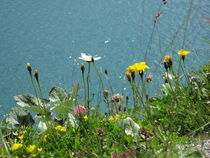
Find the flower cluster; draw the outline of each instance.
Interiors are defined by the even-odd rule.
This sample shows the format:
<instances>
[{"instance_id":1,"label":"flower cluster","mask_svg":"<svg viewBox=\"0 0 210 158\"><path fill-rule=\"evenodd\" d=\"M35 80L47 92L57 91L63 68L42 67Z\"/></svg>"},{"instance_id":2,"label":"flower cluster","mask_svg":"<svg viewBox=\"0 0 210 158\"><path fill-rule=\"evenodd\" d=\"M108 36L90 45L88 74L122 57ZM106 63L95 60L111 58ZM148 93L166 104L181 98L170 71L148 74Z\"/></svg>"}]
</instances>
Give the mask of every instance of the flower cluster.
<instances>
[{"instance_id":1,"label":"flower cluster","mask_svg":"<svg viewBox=\"0 0 210 158\"><path fill-rule=\"evenodd\" d=\"M10 150L15 151L23 147L23 144L17 143L13 144L10 148Z\"/></svg>"},{"instance_id":2,"label":"flower cluster","mask_svg":"<svg viewBox=\"0 0 210 158\"><path fill-rule=\"evenodd\" d=\"M33 152L35 150L36 146L37 145L30 145L30 146L26 148L26 151L29 153Z\"/></svg>"},{"instance_id":3,"label":"flower cluster","mask_svg":"<svg viewBox=\"0 0 210 158\"><path fill-rule=\"evenodd\" d=\"M81 105L76 105L78 106L75 106L73 111L74 113L74 115L83 114L87 113L86 112L86 108L85 107Z\"/></svg>"},{"instance_id":4,"label":"flower cluster","mask_svg":"<svg viewBox=\"0 0 210 158\"><path fill-rule=\"evenodd\" d=\"M127 70L128 69L127 73L126 71L126 76L129 82L131 81L131 76L134 81L135 77L135 73L139 73L142 79L143 79L143 73L145 69L150 69L150 68L147 64L146 66L146 62L138 62L140 63L136 63L132 65L128 66Z\"/></svg>"},{"instance_id":5,"label":"flower cluster","mask_svg":"<svg viewBox=\"0 0 210 158\"><path fill-rule=\"evenodd\" d=\"M130 73L134 73L132 72L137 73L142 73L145 69L149 69L149 66L146 65L146 62L138 62L140 63L136 63L132 65L128 66L128 70Z\"/></svg>"},{"instance_id":6,"label":"flower cluster","mask_svg":"<svg viewBox=\"0 0 210 158\"><path fill-rule=\"evenodd\" d=\"M121 120L119 119L121 118L119 114L116 114L114 118L114 116L110 116L109 119L109 121Z\"/></svg>"},{"instance_id":7,"label":"flower cluster","mask_svg":"<svg viewBox=\"0 0 210 158\"><path fill-rule=\"evenodd\" d=\"M122 96L118 93L119 94L114 94L111 99L112 102L118 102L122 101L123 97L124 96Z\"/></svg>"},{"instance_id":8,"label":"flower cluster","mask_svg":"<svg viewBox=\"0 0 210 158\"><path fill-rule=\"evenodd\" d=\"M66 127L64 127L60 125L59 125L55 127L55 131L56 130L63 132L66 132Z\"/></svg>"}]
</instances>

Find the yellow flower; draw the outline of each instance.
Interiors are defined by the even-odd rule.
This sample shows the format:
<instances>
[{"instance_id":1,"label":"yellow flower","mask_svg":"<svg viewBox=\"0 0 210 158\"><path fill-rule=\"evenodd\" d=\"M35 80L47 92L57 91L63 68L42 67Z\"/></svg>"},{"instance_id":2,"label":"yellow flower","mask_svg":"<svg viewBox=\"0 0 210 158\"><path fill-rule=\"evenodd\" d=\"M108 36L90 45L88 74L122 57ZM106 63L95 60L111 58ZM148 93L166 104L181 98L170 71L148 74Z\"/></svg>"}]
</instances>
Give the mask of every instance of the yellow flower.
<instances>
[{"instance_id":1,"label":"yellow flower","mask_svg":"<svg viewBox=\"0 0 210 158\"><path fill-rule=\"evenodd\" d=\"M167 55L166 57L165 55L165 62L171 62L172 60L172 56Z\"/></svg>"},{"instance_id":2,"label":"yellow flower","mask_svg":"<svg viewBox=\"0 0 210 158\"><path fill-rule=\"evenodd\" d=\"M131 80L131 73L128 71L125 73L127 78L130 83Z\"/></svg>"},{"instance_id":3,"label":"yellow flower","mask_svg":"<svg viewBox=\"0 0 210 158\"><path fill-rule=\"evenodd\" d=\"M192 52L188 51L185 51L187 50L180 49L178 52L179 55L181 56L185 56L189 54L190 53Z\"/></svg>"},{"instance_id":4,"label":"yellow flower","mask_svg":"<svg viewBox=\"0 0 210 158\"><path fill-rule=\"evenodd\" d=\"M146 65L146 62L138 62L140 63L136 63L130 66L128 66L128 71L132 73L133 72L138 73L136 72L140 72L140 73L144 71L145 69L149 69L149 66Z\"/></svg>"},{"instance_id":5,"label":"yellow flower","mask_svg":"<svg viewBox=\"0 0 210 158\"><path fill-rule=\"evenodd\" d=\"M112 116L110 116L109 119L109 121L114 121L114 117Z\"/></svg>"},{"instance_id":6,"label":"yellow flower","mask_svg":"<svg viewBox=\"0 0 210 158\"><path fill-rule=\"evenodd\" d=\"M95 108L93 107L92 106L91 111L95 111Z\"/></svg>"},{"instance_id":7,"label":"yellow flower","mask_svg":"<svg viewBox=\"0 0 210 158\"><path fill-rule=\"evenodd\" d=\"M60 125L59 125L55 127L55 131L56 130L63 132L66 132L66 127L64 127Z\"/></svg>"},{"instance_id":8,"label":"yellow flower","mask_svg":"<svg viewBox=\"0 0 210 158\"><path fill-rule=\"evenodd\" d=\"M47 136L46 134L43 138L43 141L46 142L47 140Z\"/></svg>"},{"instance_id":9,"label":"yellow flower","mask_svg":"<svg viewBox=\"0 0 210 158\"><path fill-rule=\"evenodd\" d=\"M116 120L119 120L120 119L120 115L118 114L115 115Z\"/></svg>"},{"instance_id":10,"label":"yellow flower","mask_svg":"<svg viewBox=\"0 0 210 158\"><path fill-rule=\"evenodd\" d=\"M29 154L29 152L33 152L35 150L36 146L37 145L30 145L30 146L26 148L26 150Z\"/></svg>"},{"instance_id":11,"label":"yellow flower","mask_svg":"<svg viewBox=\"0 0 210 158\"><path fill-rule=\"evenodd\" d=\"M23 147L23 145L19 143L17 143L13 144L10 148L10 150L14 151L19 149Z\"/></svg>"},{"instance_id":12,"label":"yellow flower","mask_svg":"<svg viewBox=\"0 0 210 158\"><path fill-rule=\"evenodd\" d=\"M21 135L17 137L20 139L21 141L24 137L24 135Z\"/></svg>"},{"instance_id":13,"label":"yellow flower","mask_svg":"<svg viewBox=\"0 0 210 158\"><path fill-rule=\"evenodd\" d=\"M37 151L40 152L44 149L41 148L38 148Z\"/></svg>"},{"instance_id":14,"label":"yellow flower","mask_svg":"<svg viewBox=\"0 0 210 158\"><path fill-rule=\"evenodd\" d=\"M132 64L131 66L128 66L128 71L132 73L133 72L135 72L135 68Z\"/></svg>"},{"instance_id":15,"label":"yellow flower","mask_svg":"<svg viewBox=\"0 0 210 158\"><path fill-rule=\"evenodd\" d=\"M88 116L86 115L83 117L86 122L88 120Z\"/></svg>"}]
</instances>

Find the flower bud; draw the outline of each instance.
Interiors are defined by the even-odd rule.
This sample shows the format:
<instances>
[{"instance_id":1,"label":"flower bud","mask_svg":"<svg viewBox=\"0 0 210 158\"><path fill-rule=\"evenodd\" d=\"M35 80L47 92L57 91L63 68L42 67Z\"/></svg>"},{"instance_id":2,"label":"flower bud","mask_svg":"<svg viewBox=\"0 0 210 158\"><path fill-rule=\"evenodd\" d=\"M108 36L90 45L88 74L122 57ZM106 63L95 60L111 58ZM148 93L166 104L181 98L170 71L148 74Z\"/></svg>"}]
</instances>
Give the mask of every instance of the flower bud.
<instances>
[{"instance_id":1,"label":"flower bud","mask_svg":"<svg viewBox=\"0 0 210 158\"><path fill-rule=\"evenodd\" d=\"M108 75L108 73L106 69L105 70L105 74Z\"/></svg>"},{"instance_id":2,"label":"flower bud","mask_svg":"<svg viewBox=\"0 0 210 158\"><path fill-rule=\"evenodd\" d=\"M152 81L153 77L154 76L150 74L146 76L146 82L148 82L148 83Z\"/></svg>"},{"instance_id":3,"label":"flower bud","mask_svg":"<svg viewBox=\"0 0 210 158\"><path fill-rule=\"evenodd\" d=\"M37 82L39 82L39 77L37 69L36 71L35 69L34 76Z\"/></svg>"},{"instance_id":4,"label":"flower bud","mask_svg":"<svg viewBox=\"0 0 210 158\"><path fill-rule=\"evenodd\" d=\"M163 62L165 70L166 69L167 71L167 69L172 67L173 63L172 60L172 56L167 56L169 55L165 56L165 58Z\"/></svg>"},{"instance_id":5,"label":"flower bud","mask_svg":"<svg viewBox=\"0 0 210 158\"><path fill-rule=\"evenodd\" d=\"M129 99L129 96L127 94L126 96L126 101L130 100Z\"/></svg>"},{"instance_id":6,"label":"flower bud","mask_svg":"<svg viewBox=\"0 0 210 158\"><path fill-rule=\"evenodd\" d=\"M131 72L131 76L133 80L134 82L135 80L135 72Z\"/></svg>"},{"instance_id":7,"label":"flower bud","mask_svg":"<svg viewBox=\"0 0 210 158\"><path fill-rule=\"evenodd\" d=\"M107 99L108 97L109 90L108 92L108 90L104 90L103 95L104 93L104 98Z\"/></svg>"},{"instance_id":8,"label":"flower bud","mask_svg":"<svg viewBox=\"0 0 210 158\"><path fill-rule=\"evenodd\" d=\"M130 83L131 80L131 76L130 72L126 71L128 72L125 73L127 78Z\"/></svg>"},{"instance_id":9,"label":"flower bud","mask_svg":"<svg viewBox=\"0 0 210 158\"><path fill-rule=\"evenodd\" d=\"M142 80L143 80L144 71L143 73L143 71L139 71L139 74Z\"/></svg>"},{"instance_id":10,"label":"flower bud","mask_svg":"<svg viewBox=\"0 0 210 158\"><path fill-rule=\"evenodd\" d=\"M80 64L82 65L80 65L82 73L84 73L85 67L83 63Z\"/></svg>"},{"instance_id":11,"label":"flower bud","mask_svg":"<svg viewBox=\"0 0 210 158\"><path fill-rule=\"evenodd\" d=\"M32 73L32 68L30 63L28 63L27 62L26 67L30 74Z\"/></svg>"}]
</instances>

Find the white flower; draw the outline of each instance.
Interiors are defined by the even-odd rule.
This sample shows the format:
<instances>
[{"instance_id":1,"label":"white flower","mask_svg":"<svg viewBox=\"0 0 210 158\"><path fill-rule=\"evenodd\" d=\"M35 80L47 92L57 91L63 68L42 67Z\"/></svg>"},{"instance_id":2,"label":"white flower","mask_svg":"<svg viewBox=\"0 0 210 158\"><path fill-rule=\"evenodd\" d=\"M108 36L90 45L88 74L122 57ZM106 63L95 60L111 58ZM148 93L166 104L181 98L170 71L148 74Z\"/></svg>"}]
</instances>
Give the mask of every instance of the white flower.
<instances>
[{"instance_id":1,"label":"white flower","mask_svg":"<svg viewBox=\"0 0 210 158\"><path fill-rule=\"evenodd\" d=\"M91 62L101 59L101 57L94 57L84 54L86 53L81 53L81 57L78 58L80 59L87 62Z\"/></svg>"}]
</instances>

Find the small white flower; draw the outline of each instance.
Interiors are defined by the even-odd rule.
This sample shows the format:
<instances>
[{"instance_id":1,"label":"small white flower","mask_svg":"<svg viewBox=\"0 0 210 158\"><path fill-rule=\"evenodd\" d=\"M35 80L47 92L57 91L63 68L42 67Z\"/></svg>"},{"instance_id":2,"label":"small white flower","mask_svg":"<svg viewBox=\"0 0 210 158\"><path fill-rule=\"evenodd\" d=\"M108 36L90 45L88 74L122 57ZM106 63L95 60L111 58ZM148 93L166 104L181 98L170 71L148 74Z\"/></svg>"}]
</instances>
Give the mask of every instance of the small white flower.
<instances>
[{"instance_id":1,"label":"small white flower","mask_svg":"<svg viewBox=\"0 0 210 158\"><path fill-rule=\"evenodd\" d=\"M84 61L89 62L95 61L101 59L101 57L94 57L84 54L86 53L81 53L81 57L78 58Z\"/></svg>"}]
</instances>

